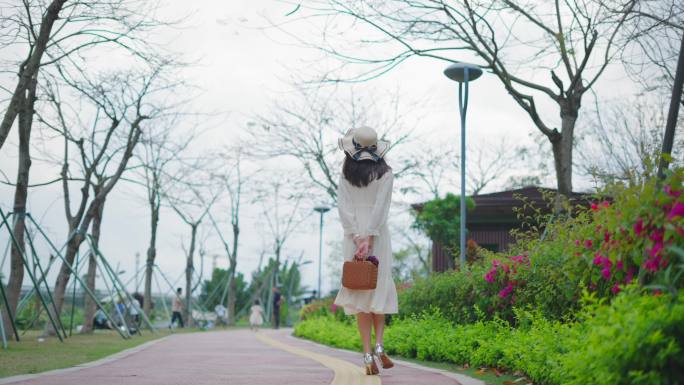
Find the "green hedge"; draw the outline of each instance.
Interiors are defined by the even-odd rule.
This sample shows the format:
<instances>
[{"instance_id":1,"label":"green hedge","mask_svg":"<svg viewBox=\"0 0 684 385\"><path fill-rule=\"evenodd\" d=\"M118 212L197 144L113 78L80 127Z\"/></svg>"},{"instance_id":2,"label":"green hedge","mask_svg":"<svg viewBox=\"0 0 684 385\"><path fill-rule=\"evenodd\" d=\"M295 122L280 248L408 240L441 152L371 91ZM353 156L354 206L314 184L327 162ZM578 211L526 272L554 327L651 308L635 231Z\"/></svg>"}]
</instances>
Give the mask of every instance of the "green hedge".
<instances>
[{"instance_id":1,"label":"green hedge","mask_svg":"<svg viewBox=\"0 0 684 385\"><path fill-rule=\"evenodd\" d=\"M479 321L469 324L454 324L436 310L396 321L387 328L385 341L387 352L411 358L477 366L491 366L524 373L538 384L655 384L664 385L681 383L680 377L684 370L684 293L674 300L670 295L647 295L634 287L626 292L620 293L609 306L590 295L578 321L564 323L542 317L538 311L515 310L517 328L503 320ZM296 326L295 335L345 349L360 350L360 344L356 327L328 315L305 320Z\"/></svg>"},{"instance_id":2,"label":"green hedge","mask_svg":"<svg viewBox=\"0 0 684 385\"><path fill-rule=\"evenodd\" d=\"M674 293L684 287L684 266L678 263L677 250L684 250L684 167L670 171L665 180L652 179L639 186L628 187L612 186L603 192L612 199L606 200L597 195L596 200L590 207L566 207L566 213L573 213L571 217L555 218L547 217L539 211L528 217L534 223L548 223L543 230L536 228L519 236L518 243L509 254L484 253L484 259L471 264L467 271L438 274L416 282L400 295L400 309L402 318L438 308L443 316L456 323L469 323L479 319L475 309L482 311L486 319L500 318L515 323L514 307L534 307L545 317L554 320L572 319L579 308L582 290L587 289L603 298L613 298L624 286L635 282L642 286L656 287ZM527 207L525 212L535 211Z\"/></svg>"}]
</instances>

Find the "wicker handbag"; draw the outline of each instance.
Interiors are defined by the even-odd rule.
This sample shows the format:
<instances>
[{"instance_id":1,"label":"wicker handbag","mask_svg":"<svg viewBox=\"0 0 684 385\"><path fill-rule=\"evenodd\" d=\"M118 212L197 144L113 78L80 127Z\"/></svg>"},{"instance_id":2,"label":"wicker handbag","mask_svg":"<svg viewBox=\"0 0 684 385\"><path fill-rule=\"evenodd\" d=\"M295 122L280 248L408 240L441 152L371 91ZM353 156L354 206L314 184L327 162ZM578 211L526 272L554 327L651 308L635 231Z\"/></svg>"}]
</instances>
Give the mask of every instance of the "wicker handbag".
<instances>
[{"instance_id":1,"label":"wicker handbag","mask_svg":"<svg viewBox=\"0 0 684 385\"><path fill-rule=\"evenodd\" d=\"M378 267L373 263L369 261L358 261L354 260L344 262L342 278L342 284L345 288L355 290L372 290L377 287Z\"/></svg>"}]
</instances>

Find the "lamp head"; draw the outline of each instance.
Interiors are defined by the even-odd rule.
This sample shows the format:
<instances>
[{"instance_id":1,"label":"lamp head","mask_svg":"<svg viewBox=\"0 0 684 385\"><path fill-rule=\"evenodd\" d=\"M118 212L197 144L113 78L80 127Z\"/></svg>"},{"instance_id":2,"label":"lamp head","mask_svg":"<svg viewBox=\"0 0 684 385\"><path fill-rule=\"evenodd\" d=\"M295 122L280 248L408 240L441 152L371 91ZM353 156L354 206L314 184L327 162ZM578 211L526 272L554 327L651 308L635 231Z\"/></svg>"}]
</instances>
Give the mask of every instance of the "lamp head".
<instances>
[{"instance_id":1,"label":"lamp head","mask_svg":"<svg viewBox=\"0 0 684 385\"><path fill-rule=\"evenodd\" d=\"M314 211L318 212L322 214L325 213L330 210L330 207L324 206L316 206L315 208L314 206Z\"/></svg>"},{"instance_id":2,"label":"lamp head","mask_svg":"<svg viewBox=\"0 0 684 385\"><path fill-rule=\"evenodd\" d=\"M450 79L459 82L465 82L465 70L468 69L468 81L473 81L480 77L483 73L482 69L478 66L473 64L460 62L449 65L444 71L444 74Z\"/></svg>"}]
</instances>

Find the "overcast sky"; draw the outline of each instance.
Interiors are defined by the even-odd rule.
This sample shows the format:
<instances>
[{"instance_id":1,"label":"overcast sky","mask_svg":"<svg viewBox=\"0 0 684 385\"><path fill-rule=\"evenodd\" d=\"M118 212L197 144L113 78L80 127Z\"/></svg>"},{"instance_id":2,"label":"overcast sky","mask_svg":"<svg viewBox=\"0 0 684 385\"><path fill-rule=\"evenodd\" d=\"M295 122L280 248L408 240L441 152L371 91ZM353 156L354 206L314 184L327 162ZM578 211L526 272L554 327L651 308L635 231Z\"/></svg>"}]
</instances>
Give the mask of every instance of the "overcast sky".
<instances>
[{"instance_id":1,"label":"overcast sky","mask_svg":"<svg viewBox=\"0 0 684 385\"><path fill-rule=\"evenodd\" d=\"M290 81L316 75L310 71L311 62L322 54L299 46L289 36L277 30L259 28L267 25L266 17L276 22L283 21L291 6L277 1L221 0L200 0L188 2L165 0L162 12L165 16L189 15L182 30L166 31L153 39L163 42L195 64L182 70L182 76L200 90L190 103L198 111L221 111L220 118L207 118L206 132L195 145L196 150L232 143L255 114L264 113L271 102L292 97ZM355 86L356 93L389 93L398 90L406 102L418 102L420 107L407 114L421 121L414 135L420 144L449 143L458 146L457 86L442 75L446 63L425 59L410 60L382 78ZM148 214L141 188L121 182L107 201L101 248L110 260L124 270L127 278L134 272L135 253L140 253L143 262L148 240ZM514 143L531 143L531 135L536 132L528 117L511 99L494 76L486 74L472 85L468 119L469 140L482 145L506 135ZM173 281L182 274L185 262L180 243L187 242L189 231L171 210L164 209L160 226L157 262ZM63 243L66 235L60 187L54 186L30 189L29 210L43 223L57 245ZM249 206L244 209L239 269L247 275L257 266L260 253L269 240L261 232L264 228L257 225L261 207ZM285 256L298 256L302 251L306 260L318 260L318 218L313 212L285 246ZM621 93L633 93L634 87L619 68L614 68L596 86L597 94L610 99ZM16 174L16 129L0 154L0 169L13 180ZM337 214L333 211L326 216L324 237L328 242L342 236ZM32 183L48 180L57 176L58 169L38 163L32 171ZM0 188L0 205L5 210L11 208L13 189L3 184ZM316 263L304 266L304 283L313 287L316 281ZM215 236L209 236L207 255L222 253ZM308 33L310 27L293 25L288 30L301 35ZM576 177L575 184L577 189L589 188L589 182ZM0 235L0 251L4 256L7 234ZM549 119L557 119L555 108L543 112ZM227 267L227 259L218 259L218 266ZM9 261L5 261L2 272L7 276ZM205 263L205 274L211 265L209 258ZM323 279L326 290L330 288L329 279ZM295 162L285 163L285 167L296 167ZM457 189L455 180L451 190Z\"/></svg>"}]
</instances>

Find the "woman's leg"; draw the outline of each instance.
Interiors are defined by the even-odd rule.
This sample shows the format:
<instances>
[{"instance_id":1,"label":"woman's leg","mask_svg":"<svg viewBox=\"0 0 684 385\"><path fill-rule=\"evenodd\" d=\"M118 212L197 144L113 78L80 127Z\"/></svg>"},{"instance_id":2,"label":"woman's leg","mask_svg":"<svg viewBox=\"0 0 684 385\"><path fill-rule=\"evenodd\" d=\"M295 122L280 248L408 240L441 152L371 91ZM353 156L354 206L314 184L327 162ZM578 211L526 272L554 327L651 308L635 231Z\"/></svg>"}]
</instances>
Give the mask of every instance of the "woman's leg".
<instances>
[{"instance_id":1,"label":"woman's leg","mask_svg":"<svg viewBox=\"0 0 684 385\"><path fill-rule=\"evenodd\" d=\"M385 321L385 314L370 314L372 315L375 333L376 344L384 345L383 340Z\"/></svg>"},{"instance_id":2,"label":"woman's leg","mask_svg":"<svg viewBox=\"0 0 684 385\"><path fill-rule=\"evenodd\" d=\"M368 313L357 313L357 323L363 346L364 353L368 353L372 352L371 345L371 331L373 320L372 314Z\"/></svg>"}]
</instances>

